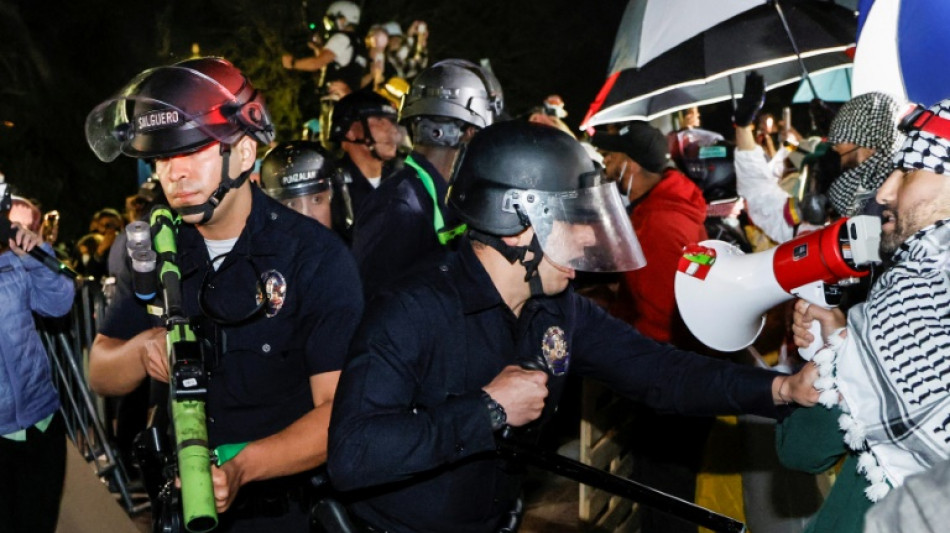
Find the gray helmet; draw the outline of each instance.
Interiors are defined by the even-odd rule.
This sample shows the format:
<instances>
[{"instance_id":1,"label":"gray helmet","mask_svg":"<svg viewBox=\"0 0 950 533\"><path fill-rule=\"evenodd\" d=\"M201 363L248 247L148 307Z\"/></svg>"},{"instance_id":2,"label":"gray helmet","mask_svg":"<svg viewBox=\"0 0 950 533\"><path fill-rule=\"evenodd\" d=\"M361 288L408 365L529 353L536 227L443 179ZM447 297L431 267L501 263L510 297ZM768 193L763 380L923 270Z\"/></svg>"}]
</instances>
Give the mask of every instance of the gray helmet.
<instances>
[{"instance_id":1,"label":"gray helmet","mask_svg":"<svg viewBox=\"0 0 950 533\"><path fill-rule=\"evenodd\" d=\"M579 142L570 135L552 127L519 121L507 121L492 125L475 135L459 156L448 197L448 203L469 228L491 236L517 235L531 226L545 255L558 264L586 271L621 271L636 268L646 263L616 187L608 181Z\"/></svg>"},{"instance_id":2,"label":"gray helmet","mask_svg":"<svg viewBox=\"0 0 950 533\"><path fill-rule=\"evenodd\" d=\"M442 117L454 119L482 128L487 127L497 120L504 107L503 91L496 77L490 72L469 61L458 59L447 59L430 66L416 77L406 98L402 113L403 119L412 119L416 117Z\"/></svg>"},{"instance_id":3,"label":"gray helmet","mask_svg":"<svg viewBox=\"0 0 950 533\"><path fill-rule=\"evenodd\" d=\"M248 134L265 145L274 138L274 129L263 99L240 70L224 59L207 57L184 61L173 65L155 68L141 73L113 97L97 106L87 117L85 128L88 144L102 161L112 161L121 153L138 158L159 158L194 152L216 141L229 146Z\"/></svg>"},{"instance_id":4,"label":"gray helmet","mask_svg":"<svg viewBox=\"0 0 950 533\"><path fill-rule=\"evenodd\" d=\"M325 191L329 189L335 168L324 148L317 143L306 141L292 141L278 145L267 152L262 160L260 169L262 187L269 196L279 200L283 200Z\"/></svg>"}]
</instances>

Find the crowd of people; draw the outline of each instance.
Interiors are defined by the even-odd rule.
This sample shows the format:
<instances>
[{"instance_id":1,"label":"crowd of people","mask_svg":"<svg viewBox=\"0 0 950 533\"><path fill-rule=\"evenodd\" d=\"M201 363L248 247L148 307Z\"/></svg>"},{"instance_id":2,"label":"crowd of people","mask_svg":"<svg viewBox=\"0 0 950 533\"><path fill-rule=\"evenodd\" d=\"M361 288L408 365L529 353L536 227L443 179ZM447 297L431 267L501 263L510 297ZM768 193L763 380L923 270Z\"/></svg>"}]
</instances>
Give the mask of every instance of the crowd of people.
<instances>
[{"instance_id":1,"label":"crowd of people","mask_svg":"<svg viewBox=\"0 0 950 533\"><path fill-rule=\"evenodd\" d=\"M386 22L359 34L362 12L354 2L335 1L326 10L329 34L312 42L312 56L279 58L285 68L314 74L314 105L300 104L313 126L299 139L277 139L263 95L238 68L223 58L201 57L149 70L95 108L87 120L88 145L103 162L125 155L147 161L153 176L118 209L104 208L92 214L88 232L71 249L57 248L59 215L13 195L0 260L0 284L11 303L0 346L0 472L7 473L0 520L17 530L54 531L63 474L62 421L30 313L63 315L72 299L73 285L27 253L39 245L87 278L106 279L114 289L89 354L89 384L100 395L122 398L116 439L131 470L134 435L148 424L168 430L167 386L180 378L169 364L163 295L142 295L123 229L161 203L174 210L177 254L168 257L181 270L181 306L205 347L207 445L217 460L210 468L219 532L337 530L312 506L330 502L344 511L331 515L359 531L517 531L523 514L523 467L495 454L498 438L536 444L565 394L568 374L594 379L638 403L634 479L693 501L707 437L715 415L750 414L774 419L778 459L789 468L817 474L838 466L837 482L804 530L814 532L901 531L904 524L937 519L942 506L919 501L941 496L909 489L946 481L950 408L946 367L950 198L950 99L905 113L901 102L883 93L860 94L839 108L827 130L802 133L763 110L766 86L750 72L729 133L704 130L697 107L682 111L667 134L648 122L631 121L576 135L565 124L564 102L554 94L520 115L506 109L502 84L487 66L458 58L429 62L426 23ZM677 309L673 283L685 247L713 237L753 254L858 213L881 218L883 264L870 284L850 289L837 310L798 301L778 308L779 359L751 365L703 346L686 327ZM645 507L640 517L642 532L696 531L694 525ZM822 348L811 362L795 358L794 349L815 343L811 322L820 322ZM825 124L829 107L814 103L812 124ZM38 477L23 464L47 463Z\"/></svg>"}]
</instances>

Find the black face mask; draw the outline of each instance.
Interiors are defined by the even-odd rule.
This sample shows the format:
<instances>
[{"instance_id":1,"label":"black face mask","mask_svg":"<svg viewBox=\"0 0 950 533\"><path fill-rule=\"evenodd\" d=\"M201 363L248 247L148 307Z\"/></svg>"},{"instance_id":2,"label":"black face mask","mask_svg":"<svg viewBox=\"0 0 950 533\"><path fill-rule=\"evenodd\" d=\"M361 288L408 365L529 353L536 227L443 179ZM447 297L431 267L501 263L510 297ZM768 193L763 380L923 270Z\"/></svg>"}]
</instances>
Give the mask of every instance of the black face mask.
<instances>
[{"instance_id":1,"label":"black face mask","mask_svg":"<svg viewBox=\"0 0 950 533\"><path fill-rule=\"evenodd\" d=\"M843 172L841 155L834 150L829 148L815 163L813 167L815 178L818 184L821 192L825 192L832 181L836 178Z\"/></svg>"},{"instance_id":2,"label":"black face mask","mask_svg":"<svg viewBox=\"0 0 950 533\"><path fill-rule=\"evenodd\" d=\"M824 153L809 165L809 171L807 188L799 203L803 221L813 225L820 225L826 222L830 213L830 207L827 192L830 185L843 171L841 163L841 155L829 147Z\"/></svg>"}]
</instances>

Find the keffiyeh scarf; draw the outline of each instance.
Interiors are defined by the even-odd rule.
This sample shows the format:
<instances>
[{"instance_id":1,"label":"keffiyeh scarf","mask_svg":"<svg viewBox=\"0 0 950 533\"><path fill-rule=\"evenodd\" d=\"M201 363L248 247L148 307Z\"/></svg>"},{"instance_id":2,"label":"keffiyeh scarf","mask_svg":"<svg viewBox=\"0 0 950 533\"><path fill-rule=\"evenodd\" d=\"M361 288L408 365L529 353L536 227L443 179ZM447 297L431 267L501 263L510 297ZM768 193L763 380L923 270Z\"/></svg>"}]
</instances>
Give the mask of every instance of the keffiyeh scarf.
<instances>
[{"instance_id":1,"label":"keffiyeh scarf","mask_svg":"<svg viewBox=\"0 0 950 533\"><path fill-rule=\"evenodd\" d=\"M901 105L886 93L870 92L855 97L843 105L833 121L828 134L828 142L835 144L842 143L852 143L858 146L875 149L875 153L861 164L844 172L834 180L829 188L830 201L839 214L846 216L851 216L861 211L864 205L893 170L891 158L904 140L904 136L897 128Z\"/></svg>"},{"instance_id":2,"label":"keffiyeh scarf","mask_svg":"<svg viewBox=\"0 0 950 533\"><path fill-rule=\"evenodd\" d=\"M893 487L900 486L907 476L927 469L950 456L950 220L944 220L919 232L903 243L894 256L895 264L874 284L870 301L851 309L848 318L848 336L843 340L836 334L832 336L836 346L820 351L815 357L821 376L815 387L824 390L819 401L828 407L837 405L845 412L839 420L846 444L859 453L858 469L871 483L865 493L871 501L878 501Z\"/></svg>"}]
</instances>

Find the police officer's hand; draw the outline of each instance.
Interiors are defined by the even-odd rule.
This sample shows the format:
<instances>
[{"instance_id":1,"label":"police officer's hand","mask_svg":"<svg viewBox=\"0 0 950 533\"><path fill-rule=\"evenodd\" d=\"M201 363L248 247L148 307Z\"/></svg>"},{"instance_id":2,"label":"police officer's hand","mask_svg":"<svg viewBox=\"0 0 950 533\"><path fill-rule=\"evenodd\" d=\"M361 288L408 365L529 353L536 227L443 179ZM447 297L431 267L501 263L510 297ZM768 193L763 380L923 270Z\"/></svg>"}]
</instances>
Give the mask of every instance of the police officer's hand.
<instances>
[{"instance_id":1,"label":"police officer's hand","mask_svg":"<svg viewBox=\"0 0 950 533\"><path fill-rule=\"evenodd\" d=\"M240 469L237 462L232 460L225 463L220 467L216 465L212 466L212 475L213 491L217 513L223 513L230 507L238 493L241 484L241 476Z\"/></svg>"},{"instance_id":2,"label":"police officer's hand","mask_svg":"<svg viewBox=\"0 0 950 533\"><path fill-rule=\"evenodd\" d=\"M487 385L482 389L504 408L507 419L507 424L514 427L522 426L537 419L541 414L544 407L544 401L548 394L546 384L548 376L545 372L534 370L527 370L517 365L511 365L506 367Z\"/></svg>"},{"instance_id":3,"label":"police officer's hand","mask_svg":"<svg viewBox=\"0 0 950 533\"><path fill-rule=\"evenodd\" d=\"M21 224L15 222L11 224L15 233L9 240L8 244L11 250L18 256L23 256L36 246L40 244L41 239L38 235L23 227Z\"/></svg>"},{"instance_id":4,"label":"police officer's hand","mask_svg":"<svg viewBox=\"0 0 950 533\"><path fill-rule=\"evenodd\" d=\"M147 373L151 378L164 383L169 382L169 372L166 339L166 330L160 326L143 332L143 350L141 356L143 365Z\"/></svg>"},{"instance_id":5,"label":"police officer's hand","mask_svg":"<svg viewBox=\"0 0 950 533\"><path fill-rule=\"evenodd\" d=\"M776 404L785 404L794 403L808 407L815 405L818 401L820 393L813 385L819 376L817 367L814 362L808 362L796 374L789 376L777 376L773 382L773 399Z\"/></svg>"}]
</instances>

